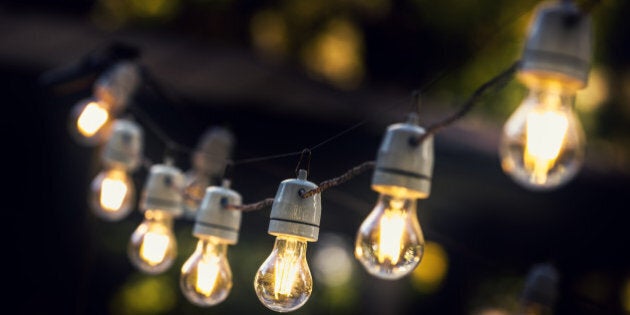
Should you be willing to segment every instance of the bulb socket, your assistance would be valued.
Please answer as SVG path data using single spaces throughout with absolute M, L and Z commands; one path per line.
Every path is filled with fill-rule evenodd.
M 98 77 L 93 87 L 93 94 L 99 99 L 106 102 L 111 105 L 113 111 L 118 112 L 122 111 L 127 105 L 133 93 L 138 87 L 141 79 L 139 66 L 134 62 L 126 60 L 115 64 L 109 69 Z
M 572 1 L 564 1 L 550 5 L 546 5 L 539 7 L 530 28 L 522 56 L 519 74 L 519 78 L 529 86 L 543 84 L 547 81 L 562 82 L 563 88 L 580 89 L 586 86 L 591 65 L 592 45 L 592 25 L 590 16 L 582 13 Z
M 200 139 L 195 151 L 192 156 L 192 164 L 195 170 L 211 176 L 220 176 L 225 170 L 228 161 L 231 157 L 234 145 L 234 135 L 227 129 L 220 127 L 213 127 L 205 132 Z
M 207 188 L 204 197 L 201 202 L 199 210 L 197 213 L 196 220 L 193 230 L 193 235 L 198 238 L 205 236 L 212 236 L 221 239 L 227 243 L 232 245 L 237 243 L 238 239 L 241 222 L 241 211 L 228 209 L 228 206 L 238 206 L 242 204 L 242 199 L 240 194 L 229 188 L 229 181 L 225 180 L 222 186 L 211 186 Z
M 270 217 L 270 221 L 268 233 L 275 236 L 288 235 L 303 238 L 309 241 L 314 242 L 318 240 L 320 220 L 321 216 L 321 197 L 319 193 L 307 198 L 300 197 L 300 191 L 305 192 L 309 190 L 317 188 L 317 185 L 307 180 L 307 171 L 300 168 L 297 178 L 284 180 L 280 184 L 273 202 Z
M 521 302 L 525 304 L 533 303 L 543 305 L 547 307 L 553 307 L 557 299 L 558 293 L 558 285 L 559 277 L 558 272 L 555 267 L 550 264 L 538 264 L 532 267 L 532 268 L 527 276 L 522 294 L 521 295 Z
M 372 189 L 380 193 L 395 196 L 417 198 L 429 198 L 434 157 L 433 142 L 433 136 L 428 136 L 421 142 L 416 141 L 426 134 L 426 130 L 418 125 L 418 118 L 415 114 L 411 114 L 406 122 L 394 124 L 388 127 L 380 145 L 376 160 L 376 164 L 372 179 Z
M 130 171 L 137 169 L 141 162 L 141 154 L 143 147 L 143 132 L 140 126 L 133 121 L 124 119 L 118 119 L 113 122 L 110 135 L 102 150 L 102 159 L 105 164 L 120 167 Z
M 156 210 L 166 212 L 170 214 L 174 217 L 180 217 L 183 213 L 182 193 L 184 185 L 184 177 L 181 171 L 177 168 L 173 166 L 165 164 L 157 164 L 152 166 L 146 181 L 140 201 L 140 210 L 143 212 L 147 210 Z

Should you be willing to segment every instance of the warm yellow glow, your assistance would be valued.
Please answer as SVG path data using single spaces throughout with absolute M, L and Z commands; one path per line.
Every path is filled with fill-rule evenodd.
M 335 20 L 330 22 L 326 29 L 305 48 L 303 55 L 306 66 L 312 71 L 323 76 L 331 81 L 338 86 L 344 88 L 352 88 L 358 85 L 363 76 L 362 45 L 362 35 L 359 29 L 353 24 L 346 20 Z
M 103 179 L 102 184 L 101 193 L 99 198 L 101 207 L 104 210 L 113 212 L 118 211 L 121 207 L 126 197 L 127 193 L 129 189 L 124 178 L 120 178 L 117 174 L 117 172 L 109 172 L 106 178 Z
M 387 259 L 393 265 L 397 264 L 399 259 L 403 236 L 406 217 L 405 211 L 402 209 L 404 201 L 400 200 L 394 200 L 389 204 L 393 207 L 385 211 L 380 222 L 380 227 L 378 249 L 377 258 L 378 256 L 379 263 L 384 263 Z
M 97 133 L 105 124 L 109 118 L 109 112 L 100 104 L 96 102 L 89 102 L 80 114 L 77 120 L 77 127 L 80 134 L 86 137 L 91 137 Z
M 211 256 L 206 259 L 202 259 L 199 263 L 197 269 L 197 276 L 195 290 L 200 293 L 206 296 L 210 296 L 213 292 L 216 284 L 220 269 L 220 261 L 219 257 L 215 256 Z
M 424 254 L 419 266 L 412 272 L 412 283 L 417 290 L 427 293 L 435 291 L 442 283 L 447 273 L 448 267 L 448 260 L 447 253 L 439 243 L 433 242 L 426 242 L 424 250 Z
M 533 111 L 528 114 L 526 120 L 526 145 L 524 153 L 524 160 L 526 168 L 533 171 L 534 183 L 546 183 L 549 170 L 553 167 L 558 156 L 561 151 L 567 132 L 569 123 L 568 119 L 564 113 L 553 109 L 546 111 Z
M 609 88 L 610 84 L 606 72 L 601 68 L 593 68 L 589 75 L 588 85 L 584 89 L 577 91 L 577 97 L 576 106 L 578 110 L 586 112 L 591 112 L 600 108 L 607 100 L 610 93 Z
M 168 247 L 170 240 L 169 236 L 161 233 L 151 232 L 147 232 L 144 238 L 140 248 L 140 256 L 144 261 L 150 265 L 156 265 L 162 262 L 165 258 Z
M 287 27 L 281 14 L 270 10 L 265 10 L 255 14 L 251 22 L 250 26 L 253 43 L 257 48 L 266 53 L 273 55 L 283 55 L 286 51 L 288 47 L 287 31 Z
M 290 295 L 298 274 L 300 266 L 300 258 L 297 254 L 297 241 L 288 239 L 284 251 L 278 253 L 278 258 L 275 267 L 275 282 L 274 284 L 276 299 L 281 295 Z

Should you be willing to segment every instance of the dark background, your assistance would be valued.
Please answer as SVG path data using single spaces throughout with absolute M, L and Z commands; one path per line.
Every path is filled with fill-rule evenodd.
M 117 41 L 140 49 L 140 62 L 150 70 L 164 95 L 143 85 L 133 103 L 145 113 L 146 157 L 156 163 L 164 157 L 163 141 L 150 126 L 154 123 L 180 145 L 193 147 L 204 129 L 218 124 L 230 128 L 237 138 L 235 160 L 298 151 L 320 143 L 361 122 L 358 126 L 313 151 L 310 179 L 316 183 L 337 176 L 360 163 L 374 158 L 385 127 L 402 119 L 412 107 L 411 91 L 425 85 L 420 119 L 425 126 L 449 114 L 479 86 L 518 59 L 527 22 L 537 1 L 318 1 L 147 1 L 100 0 L 96 1 L 25 1 L 0 3 L 0 84 L 2 90 L 5 166 L 9 171 L 4 188 L 6 201 L 3 283 L 7 306 L 22 314 L 253 314 L 272 313 L 259 303 L 252 288 L 254 273 L 273 247 L 273 237 L 266 233 L 269 209 L 244 214 L 239 243 L 228 250 L 235 284 L 226 302 L 207 310 L 188 303 L 179 291 L 177 272 L 194 247 L 191 222 L 179 221 L 174 224 L 180 248 L 177 264 L 162 276 L 144 276 L 133 269 L 126 256 L 126 241 L 143 217 L 136 211 L 120 223 L 101 222 L 88 211 L 86 199 L 89 184 L 100 168 L 96 149 L 75 144 L 67 130 L 68 114 L 74 103 L 90 94 L 95 72 L 56 85 L 41 85 L 42 74 L 64 68 Z M 326 287 L 315 277 L 315 288 L 309 302 L 295 314 L 510 314 L 515 311 L 526 274 L 537 263 L 550 262 L 559 270 L 560 280 L 555 314 L 630 314 L 630 271 L 627 197 L 630 192 L 629 135 L 630 99 L 628 1 L 602 1 L 592 10 L 596 32 L 594 66 L 588 91 L 578 95 L 578 110 L 589 140 L 585 168 L 567 185 L 549 193 L 526 191 L 501 172 L 495 148 L 502 124 L 516 107 L 525 89 L 515 81 L 485 99 L 466 118 L 437 135 L 432 196 L 419 202 L 418 216 L 427 240 L 441 245 L 448 255 L 446 278 L 430 292 L 409 277 L 393 282 L 371 278 L 354 259 L 351 281 L 340 287 Z M 378 197 L 370 188 L 370 172 L 323 193 L 321 236 L 335 235 L 346 242 L 350 256 L 356 231 Z M 294 176 L 297 155 L 235 167 L 232 184 L 248 204 L 274 195 L 280 180 Z M 186 171 L 190 166 L 188 154 L 176 154 L 176 164 Z M 145 168 L 133 174 L 139 191 L 146 176 Z M 309 244 L 310 257 L 324 245 L 319 242 Z

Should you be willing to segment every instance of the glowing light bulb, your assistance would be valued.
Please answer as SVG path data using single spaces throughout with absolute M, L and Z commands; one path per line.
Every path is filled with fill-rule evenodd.
M 193 230 L 193 235 L 199 239 L 196 250 L 187 260 L 181 268 L 180 287 L 185 297 L 193 304 L 204 307 L 218 304 L 225 300 L 229 294 L 232 287 L 232 274 L 227 257 L 227 244 L 236 244 L 241 220 L 241 211 L 228 209 L 228 205 L 241 205 L 241 196 L 233 190 L 228 189 L 230 182 L 224 179 L 222 187 L 212 186 L 207 188 L 200 207 Z
M 584 155 L 584 134 L 578 119 L 574 112 L 574 95 L 569 95 L 547 90 L 532 90 L 522 104 L 507 121 L 504 127 L 500 148 L 503 170 L 517 182 L 528 188 L 537 190 L 552 189 L 564 184 L 573 178 L 579 170 L 582 164 Z
M 275 241 L 274 247 L 270 255 L 261 266 L 258 271 L 255 278 L 255 287 L 256 293 L 263 304 L 274 311 L 283 312 L 288 312 L 297 309 L 306 303 L 311 294 L 313 286 L 312 276 L 306 260 L 306 251 L 307 245 L 306 240 L 298 238 L 278 236 Z
M 409 275 L 420 263 L 424 250 L 424 238 L 417 216 L 416 209 L 417 199 L 429 198 L 430 190 L 430 182 L 433 166 L 433 139 L 431 135 L 421 142 L 416 141 L 425 134 L 425 130 L 418 125 L 418 116 L 410 113 L 407 122 L 394 124 L 388 127 L 379 149 L 372 181 L 372 189 L 380 194 L 376 206 L 361 224 L 356 236 L 354 254 L 368 273 L 381 279 L 394 280 Z
M 140 152 L 142 148 L 142 130 L 134 121 L 120 119 L 114 121 L 111 128 L 111 135 L 102 149 L 101 158 L 104 168 L 92 181 L 90 189 L 89 204 L 93 213 L 100 218 L 109 221 L 118 221 L 128 216 L 135 201 L 135 185 L 130 175 L 139 165 Z
M 171 267 L 177 255 L 177 244 L 173 229 L 173 219 L 183 214 L 181 193 L 183 186 L 183 175 L 180 170 L 168 164 L 158 164 L 152 166 L 144 188 L 140 205 L 140 210 L 144 212 L 144 219 L 131 236 L 128 246 L 128 255 L 133 265 L 141 271 L 150 274 L 160 274 Z
M 108 127 L 111 122 L 110 106 L 105 102 L 94 99 L 86 99 L 78 102 L 72 110 L 70 118 L 70 124 L 69 126 L 71 134 L 77 142 L 87 145 L 95 145 L 103 142 L 108 137 Z
M 499 149 L 502 169 L 517 183 L 530 190 L 549 190 L 557 188 L 565 184 L 575 177 L 583 164 L 585 142 L 582 128 L 575 112 L 575 96 L 577 91 L 587 85 L 591 62 L 592 48 L 591 42 L 592 32 L 590 16 L 580 11 L 573 1 L 560 1 L 553 3 L 544 3 L 538 8 L 525 43 L 517 74 L 519 80 L 530 90 L 527 97 L 505 123 Z
M 361 225 L 356 239 L 355 256 L 371 274 L 388 279 L 396 279 L 404 276 L 411 272 L 419 263 L 423 254 L 424 238 L 416 214 L 416 199 L 398 198 L 381 194 L 374 209 Z
M 101 172 L 93 181 L 91 187 L 91 193 L 90 200 L 91 208 L 96 215 L 101 218 L 110 221 L 117 221 L 127 216 L 131 211 L 135 198 L 135 188 L 133 182 L 125 169 L 113 168 Z
M 149 274 L 157 274 L 166 271 L 173 263 L 177 255 L 177 246 L 175 237 L 172 230 L 173 220 L 173 216 L 163 211 L 146 210 L 143 222 L 136 228 L 131 237 L 128 249 L 129 256 L 133 264 L 140 270 Z
M 318 237 L 321 212 L 321 202 L 320 195 L 316 194 L 308 198 L 301 198 L 299 192 L 317 188 L 315 184 L 306 180 L 307 174 L 306 170 L 300 170 L 297 179 L 287 179 L 281 183 L 273 203 L 270 217 L 269 234 L 276 236 L 274 247 L 270 255 L 263 263 L 257 271 L 254 281 L 255 292 L 262 304 L 272 310 L 279 312 L 288 312 L 296 310 L 305 304 L 310 297 L 313 286 L 312 276 L 306 260 L 307 241 L 316 241 Z

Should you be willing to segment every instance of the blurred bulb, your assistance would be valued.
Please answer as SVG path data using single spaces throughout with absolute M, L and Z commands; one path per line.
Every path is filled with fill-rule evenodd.
M 78 102 L 72 110 L 70 120 L 70 129 L 71 133 L 78 142 L 88 145 L 95 145 L 104 141 L 107 134 L 107 126 L 111 121 L 111 117 L 109 105 L 107 103 L 93 99 L 86 99 Z
M 583 161 L 584 151 L 584 139 L 582 127 L 574 111 L 575 94 L 566 94 L 548 89 L 532 89 L 527 97 L 506 123 L 504 127 L 500 149 L 503 170 L 517 182 L 528 188 L 541 190 L 554 188 L 564 184 L 574 177 L 580 168 Z
M 91 185 L 90 203 L 92 211 L 100 218 L 110 221 L 117 221 L 122 219 L 130 213 L 135 197 L 135 190 L 133 182 L 130 177 L 124 169 L 114 167 L 103 171 L 96 176 Z
M 180 284 L 182 291 L 189 301 L 199 306 L 212 306 L 220 303 L 226 299 L 232 287 L 232 273 L 227 258 L 227 244 L 218 238 L 209 236 L 209 237 L 200 238 L 195 251 L 182 266 L 180 280 Z
M 355 256 L 360 261 L 370 274 L 383 279 L 398 279 L 412 272 L 421 260 L 424 247 L 424 238 L 416 214 L 416 200 L 409 198 L 400 198 L 385 194 L 381 194 L 374 209 L 361 225 L 356 239 L 355 250 Z
M 190 171 L 186 173 L 184 190 L 183 193 L 183 203 L 184 207 L 185 215 L 190 218 L 194 218 L 200 205 L 201 201 L 203 198 L 207 187 L 211 185 L 209 176 L 197 171 Z
M 144 214 L 144 220 L 136 229 L 133 233 L 130 240 L 128 248 L 128 252 L 131 262 L 140 270 L 149 274 L 156 274 L 166 271 L 173 263 L 177 254 L 177 248 L 176 239 L 173 232 L 173 215 L 165 211 L 146 210 Z
M 312 278 L 309 267 L 306 260 L 306 252 L 307 244 L 306 240 L 299 238 L 287 236 L 278 236 L 275 241 L 274 247 L 270 255 L 261 266 L 258 270 L 254 280 L 255 290 L 259 299 L 264 305 L 272 310 L 279 312 L 289 312 L 297 309 L 304 305 L 311 295 L 313 285 Z

